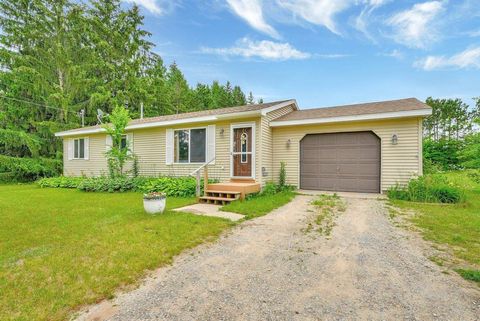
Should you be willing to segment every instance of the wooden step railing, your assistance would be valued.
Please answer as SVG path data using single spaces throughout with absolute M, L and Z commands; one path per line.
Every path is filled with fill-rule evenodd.
M 201 186 L 200 188 L 201 180 L 201 176 L 200 172 L 203 168 L 204 184 L 204 196 L 206 195 L 205 192 L 206 193 L 208 186 L 208 165 L 215 161 L 216 157 L 213 157 L 212 159 L 207 162 L 203 164 L 192 172 L 191 171 L 190 176 L 196 177 L 196 196 L 197 198 L 201 196 Z

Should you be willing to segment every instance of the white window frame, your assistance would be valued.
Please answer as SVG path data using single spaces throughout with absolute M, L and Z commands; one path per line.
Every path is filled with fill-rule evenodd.
M 173 164 L 177 165 L 186 164 L 203 164 L 207 161 L 208 145 L 208 132 L 207 127 L 194 127 L 190 128 L 176 128 L 172 129 L 173 131 Z M 204 129 L 205 131 L 205 161 L 203 162 L 191 162 L 191 130 L 195 130 L 196 129 Z M 188 131 L 188 162 L 179 162 L 175 161 L 175 133 L 178 131 Z
M 87 138 L 83 137 L 78 137 L 80 138 L 74 138 L 72 141 L 73 146 L 72 157 L 73 160 L 86 160 L 86 149 L 87 149 L 86 145 L 88 142 Z M 84 147 L 83 153 L 83 157 L 79 157 L 80 155 L 80 140 L 83 140 L 84 142 L 83 149 Z M 75 157 L 75 147 L 77 143 L 78 141 L 78 157 Z
M 230 178 L 249 178 L 256 179 L 256 122 L 246 122 L 244 123 L 232 123 L 230 126 Z M 251 163 L 251 168 L 252 176 L 234 176 L 234 155 L 233 148 L 234 128 L 245 128 L 248 127 L 252 127 L 251 142 L 251 152 L 246 153 L 252 155 L 251 159 L 252 165 Z M 238 152 L 234 154 L 239 154 Z

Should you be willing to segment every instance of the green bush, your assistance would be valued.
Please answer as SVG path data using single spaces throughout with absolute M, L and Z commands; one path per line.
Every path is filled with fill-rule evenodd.
M 81 177 L 72 177 L 61 176 L 57 177 L 43 178 L 37 181 L 37 183 L 40 187 L 59 188 L 77 188 L 79 185 L 85 178 Z
M 139 190 L 145 193 L 156 192 L 160 192 L 164 193 L 168 196 L 179 197 L 188 197 L 195 196 L 196 192 L 196 179 L 192 177 L 161 177 L 157 178 L 149 179 L 142 184 L 138 186 Z M 201 179 L 200 186 L 203 193 L 203 179 Z M 217 182 L 217 180 L 209 180 L 209 183 L 213 183 Z
M 2 180 L 17 181 L 22 182 L 33 181 L 43 177 L 59 176 L 62 171 L 62 160 L 43 158 L 22 158 L 0 155 L 0 173 L 2 173 Z
M 123 192 L 127 191 L 136 190 L 139 184 L 139 180 L 137 178 L 133 178 L 125 176 L 119 176 L 111 178 L 109 177 L 104 177 L 84 178 L 80 183 L 77 188 L 84 191 L 91 192 Z
M 462 168 L 459 157 L 460 151 L 462 151 L 464 147 L 464 142 L 459 140 L 441 139 L 437 141 L 429 139 L 425 139 L 423 142 L 423 156 L 426 163 L 428 164 L 429 161 L 434 164 L 438 167 L 443 170 L 453 170 Z
M 450 183 L 445 176 L 439 175 L 426 175 L 416 179 L 412 179 L 406 187 L 400 186 L 398 184 L 388 190 L 387 194 L 390 199 L 394 199 L 418 202 L 441 203 L 459 203 L 465 200 L 464 191 Z
M 278 193 L 279 189 L 280 186 L 278 186 L 275 184 L 271 182 L 268 182 L 263 188 L 261 194 L 264 195 L 273 195 L 277 193 Z

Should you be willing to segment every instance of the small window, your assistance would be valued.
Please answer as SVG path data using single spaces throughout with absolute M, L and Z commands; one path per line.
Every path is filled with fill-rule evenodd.
M 200 163 L 205 162 L 206 156 L 206 128 L 199 128 L 197 129 L 175 130 L 174 133 L 174 163 Z
M 74 159 L 85 159 L 85 139 L 83 138 L 79 138 L 81 139 L 74 139 Z
M 241 163 L 247 163 L 248 161 L 248 153 L 247 155 L 248 147 L 248 134 L 246 133 L 242 133 L 241 138 Z

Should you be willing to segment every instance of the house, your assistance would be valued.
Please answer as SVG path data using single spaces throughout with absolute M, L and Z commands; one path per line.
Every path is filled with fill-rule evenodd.
M 422 174 L 422 119 L 432 113 L 430 107 L 415 98 L 335 107 L 299 110 L 295 100 L 289 100 L 132 120 L 128 127 L 125 139 L 139 160 L 140 174 L 147 176 L 186 176 L 207 167 L 209 176 L 219 179 L 223 185 L 212 186 L 218 193 L 211 193 L 211 197 L 233 196 L 219 193 L 236 184 L 253 187 L 253 190 L 241 190 L 242 195 L 258 189 L 267 182 L 278 180 L 281 163 L 285 163 L 287 183 L 302 189 L 381 193 L 397 183 L 406 184 L 410 178 Z M 108 173 L 105 151 L 111 146 L 111 141 L 100 125 L 55 133 L 64 139 L 64 176 L 96 176 Z

